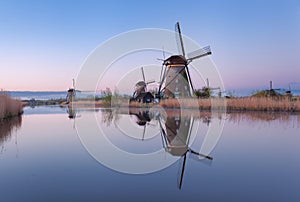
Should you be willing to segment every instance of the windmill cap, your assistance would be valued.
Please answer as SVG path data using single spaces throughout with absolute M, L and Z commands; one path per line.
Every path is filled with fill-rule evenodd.
M 136 86 L 146 86 L 146 83 L 144 81 L 140 81 L 136 83 Z
M 164 61 L 164 65 L 186 65 L 187 63 L 187 61 L 185 57 L 181 55 L 174 55 L 168 58 Z

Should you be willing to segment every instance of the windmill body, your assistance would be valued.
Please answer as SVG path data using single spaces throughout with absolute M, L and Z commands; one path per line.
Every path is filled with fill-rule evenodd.
M 181 116 L 180 112 L 172 112 L 166 111 L 167 115 L 167 118 L 165 123 L 166 133 L 167 145 L 166 150 L 174 156 L 181 156 L 185 154 L 188 151 L 189 139 L 193 125 L 192 117 L 187 117 Z
M 165 60 L 164 64 L 168 70 L 167 71 L 166 79 L 165 94 L 164 92 L 165 98 L 171 98 L 190 97 L 191 95 L 191 90 L 190 85 L 188 81 L 188 77 L 185 70 L 186 68 L 187 62 L 183 56 L 178 55 L 174 55 Z

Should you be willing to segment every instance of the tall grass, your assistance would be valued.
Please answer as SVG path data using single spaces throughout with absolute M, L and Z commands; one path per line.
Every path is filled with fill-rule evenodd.
M 280 98 L 264 97 L 246 97 L 244 98 L 220 99 L 216 98 L 208 99 L 198 99 L 194 98 L 184 99 L 169 99 L 163 100 L 158 104 L 165 108 L 184 108 L 189 109 L 210 110 L 225 110 L 229 112 L 232 111 L 265 111 L 274 112 L 278 111 L 283 112 L 300 112 L 300 99 L 291 99 L 287 97 Z M 154 104 L 146 104 L 148 105 L 133 102 L 128 105 L 131 107 L 140 107 L 151 106 Z
M 135 107 L 137 108 L 150 107 L 158 105 L 164 108 L 177 109 L 187 109 L 210 110 L 233 112 L 253 111 L 274 112 L 300 112 L 300 97 L 288 98 L 290 97 L 281 97 L 277 98 L 269 97 L 244 97 L 240 98 L 232 98 L 228 99 L 222 98 L 213 98 L 199 99 L 195 98 L 169 99 L 164 99 L 157 103 L 149 103 L 129 102 L 129 99 L 122 99 L 112 100 L 110 104 L 102 101 L 90 102 L 86 102 L 80 101 L 73 103 L 73 107 L 84 107 L 92 106 L 97 108 L 106 107 Z
M 228 99 L 227 102 L 227 110 L 230 111 L 272 111 L 293 112 L 299 112 L 300 110 L 300 102 L 297 98 L 297 100 L 292 100 L 286 97 L 282 98 L 278 98 L 276 99 L 269 97 L 248 97 L 246 98 L 240 98 Z
M 16 99 L 14 99 L 9 96 L 5 94 L 1 95 L 0 96 L 0 119 L 1 119 L 18 115 L 22 113 L 23 111 L 23 105 L 21 101 Z

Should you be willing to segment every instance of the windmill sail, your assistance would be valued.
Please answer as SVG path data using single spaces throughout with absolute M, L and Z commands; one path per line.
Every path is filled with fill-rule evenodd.
M 188 54 L 188 59 L 186 59 L 190 62 L 195 59 L 206 56 L 212 54 L 210 47 L 211 46 L 206 46 L 206 47 L 199 49 Z
M 179 54 L 185 57 L 185 52 L 184 47 L 183 40 L 180 27 L 179 22 L 177 22 L 175 26 L 175 30 L 176 38 L 177 46 Z
M 145 80 L 145 76 L 143 67 L 141 67 L 142 77 L 143 77 L 143 81 L 146 82 Z

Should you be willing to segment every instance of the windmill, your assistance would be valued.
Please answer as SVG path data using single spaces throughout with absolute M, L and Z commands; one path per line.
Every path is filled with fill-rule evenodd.
M 212 96 L 213 92 L 218 90 L 218 97 L 221 97 L 222 94 L 221 89 L 220 87 L 211 87 L 209 84 L 209 80 L 207 77 L 206 82 L 206 86 L 203 87 L 203 88 L 199 90 L 195 90 L 194 93 L 198 98 L 208 98 Z
M 75 81 L 76 80 L 72 79 L 73 85 L 73 87 L 68 89 L 67 94 L 67 98 L 66 96 L 67 102 L 65 103 L 69 104 L 71 102 L 75 101 L 76 92 L 75 87 Z
M 130 98 L 130 102 L 134 101 L 138 102 L 149 103 L 153 101 L 154 100 L 154 96 L 149 92 L 147 92 L 147 85 L 155 82 L 154 80 L 146 81 L 145 75 L 143 67 L 141 67 L 141 71 L 143 79 L 144 80 L 138 81 L 135 85 L 135 90 L 131 99 Z
M 211 55 L 211 51 L 209 46 L 199 49 L 190 53 L 186 55 L 185 49 L 180 27 L 179 22 L 177 22 L 175 26 L 175 31 L 178 49 L 179 53 L 178 55 L 173 55 L 163 61 L 159 88 L 156 97 L 160 98 L 162 97 L 166 98 L 170 98 L 191 97 L 194 92 L 194 87 L 191 78 L 190 72 L 188 66 L 193 60 L 209 55 Z

